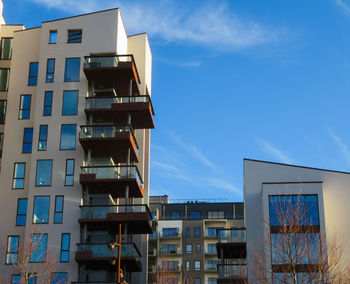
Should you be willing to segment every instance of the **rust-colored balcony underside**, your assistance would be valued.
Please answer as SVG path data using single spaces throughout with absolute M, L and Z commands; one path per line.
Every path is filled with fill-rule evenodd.
M 217 243 L 216 245 L 217 249 L 218 257 L 221 258 L 221 252 L 222 250 L 224 260 L 225 259 L 242 259 L 246 258 L 246 243 L 239 243 L 235 242 L 237 243 Z
M 118 93 L 129 94 L 129 83 L 131 78 L 133 85 L 133 93 L 141 94 L 138 86 L 139 82 L 137 73 L 134 62 L 119 62 L 117 67 L 95 67 L 97 68 L 85 67 L 83 69 L 86 77 L 89 82 L 94 81 L 95 87 L 100 88 L 116 88 Z
M 112 225 L 116 226 L 118 224 L 122 224 L 122 231 L 124 231 L 124 226 L 127 225 L 127 229 L 128 233 L 133 234 L 148 234 L 152 233 L 152 229 L 150 225 L 150 218 L 148 213 L 142 212 L 132 212 L 128 213 L 108 213 L 105 219 L 100 219 L 83 219 L 79 218 L 78 221 L 81 224 L 91 224 L 89 225 L 97 224 L 95 225 L 101 224 L 105 224 Z
M 242 284 L 247 283 L 247 279 L 245 278 L 233 278 L 229 279 L 229 278 L 222 279 L 218 278 L 217 280 L 217 284 Z
M 130 162 L 134 162 L 138 163 L 139 159 L 136 150 L 136 144 L 132 134 L 127 132 L 122 133 L 117 133 L 115 137 L 86 138 L 79 138 L 80 143 L 85 151 L 91 150 L 91 155 L 94 157 L 102 157 L 110 155 L 112 156 L 114 161 L 118 163 L 127 163 L 128 150 L 130 149 Z
M 152 106 L 150 102 L 132 102 L 128 103 L 112 103 L 111 108 L 91 109 L 85 109 L 85 113 L 88 118 L 91 114 L 93 118 L 93 122 L 114 122 L 117 124 L 127 124 L 128 114 L 132 115 L 131 116 L 131 124 L 134 129 L 146 129 L 155 127 L 153 117 L 153 113 Z
M 107 265 L 116 266 L 118 261 L 118 257 L 94 257 L 92 251 L 77 251 L 75 255 L 75 260 L 79 263 L 104 263 Z M 140 261 L 135 258 L 131 257 L 122 257 L 121 260 L 121 265 L 122 267 L 126 266 L 126 271 L 131 272 L 141 272 L 142 270 L 142 265 Z
M 90 192 L 109 193 L 118 198 L 125 197 L 125 190 L 126 186 L 129 186 L 129 197 L 136 198 L 142 198 L 144 194 L 144 190 L 142 186 L 141 186 L 136 178 L 130 178 L 108 179 L 97 179 L 95 174 L 80 174 L 80 182 L 82 186 L 88 186 Z

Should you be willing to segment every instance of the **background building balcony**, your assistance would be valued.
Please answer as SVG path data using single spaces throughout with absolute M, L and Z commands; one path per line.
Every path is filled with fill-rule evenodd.
M 218 254 L 218 258 L 231 259 L 246 258 L 246 235 L 245 228 L 233 228 L 229 229 L 217 229 L 217 243 L 216 245 Z
M 245 283 L 245 282 L 247 278 L 247 268 L 245 264 L 239 264 L 241 265 L 235 264 L 219 264 L 217 265 L 218 275 L 218 283 Z

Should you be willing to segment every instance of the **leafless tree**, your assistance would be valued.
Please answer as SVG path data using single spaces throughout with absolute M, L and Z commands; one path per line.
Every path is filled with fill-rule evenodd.
M 192 284 L 191 279 L 191 277 L 187 275 L 187 271 L 185 270 L 179 265 L 178 269 L 176 270 L 170 268 L 168 261 L 162 261 L 162 265 L 158 265 L 157 270 L 153 275 L 153 281 L 160 284 L 186 284 L 190 283 Z

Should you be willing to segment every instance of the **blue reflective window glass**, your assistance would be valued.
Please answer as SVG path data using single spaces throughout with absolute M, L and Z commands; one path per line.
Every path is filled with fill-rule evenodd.
M 200 237 L 201 233 L 200 235 L 200 227 L 195 227 L 194 230 L 194 237 Z
M 28 273 L 28 278 L 27 276 L 28 282 L 28 284 L 37 284 L 37 274 L 35 273 Z
M 27 199 L 18 199 L 17 211 L 16 220 L 16 225 L 19 226 L 24 226 L 26 225 L 27 207 Z
M 65 182 L 65 186 L 73 186 L 74 184 L 74 168 L 75 160 L 73 159 L 67 159 L 66 161 L 66 165 Z
M 11 280 L 11 284 L 20 284 L 20 282 L 21 276 L 18 274 L 14 275 L 12 275 Z
M 180 219 L 180 215 L 179 211 L 172 211 L 171 214 L 171 219 L 176 220 L 176 219 Z
M 60 149 L 63 150 L 74 150 L 76 146 L 76 124 L 64 124 L 66 125 L 61 125 L 61 130 Z
M 56 44 L 57 42 L 57 31 L 50 31 L 49 43 L 52 44 Z
M 54 221 L 54 223 L 62 223 L 63 221 L 63 209 L 64 197 L 62 196 L 56 196 L 55 203 Z
M 55 59 L 52 58 L 47 60 L 47 64 L 46 79 L 46 83 L 50 83 L 54 82 L 54 78 L 55 64 Z
M 32 153 L 33 134 L 33 128 L 25 128 L 24 131 L 23 145 L 22 149 L 22 153 Z
M 190 219 L 198 219 L 196 220 L 201 219 L 201 216 L 200 211 L 191 211 L 190 214 Z
M 45 262 L 46 258 L 47 244 L 47 234 L 33 234 L 32 236 L 31 249 L 30 262 Z
M 29 68 L 28 86 L 36 86 L 37 84 L 38 75 L 38 71 L 39 63 L 37 62 L 31 62 Z
M 62 111 L 62 115 L 77 115 L 78 111 L 78 94 L 79 94 L 77 90 L 73 90 L 69 91 L 64 91 L 63 96 Z
M 30 118 L 31 102 L 31 95 L 21 95 L 20 100 L 19 118 L 20 119 L 28 119 Z
M 162 234 L 164 237 L 171 236 L 177 236 L 179 232 L 179 228 L 163 228 L 162 230 Z
M 68 43 L 80 43 L 82 40 L 82 30 L 68 30 Z
M 43 151 L 47 150 L 47 142 L 48 130 L 48 126 L 46 125 L 40 125 L 39 136 L 38 149 L 39 151 Z
M 6 254 L 6 264 L 13 264 L 17 263 L 18 255 L 19 240 L 19 236 L 8 236 L 8 240 Z
M 24 163 L 15 163 L 14 168 L 13 183 L 12 188 L 15 189 L 23 189 L 24 187 L 25 170 L 26 164 Z
M 79 81 L 80 71 L 80 58 L 66 58 L 65 71 L 65 77 L 64 81 L 67 82 L 72 82 Z
M 51 186 L 52 166 L 52 160 L 39 160 L 37 161 L 36 180 L 36 186 Z
M 52 102 L 53 92 L 51 91 L 47 91 L 45 92 L 44 105 L 43 112 L 43 116 L 51 116 L 52 112 Z
M 33 219 L 33 223 L 36 224 L 41 224 L 48 223 L 49 221 L 49 215 L 50 201 L 50 197 L 48 196 L 35 196 L 34 199 Z
M 318 202 L 318 197 L 315 195 L 308 195 L 304 196 L 304 201 L 306 209 L 306 217 L 308 224 L 315 225 L 319 225 L 319 221 Z
M 62 272 L 58 273 L 52 273 L 51 278 L 51 284 L 68 284 L 68 273 Z
M 61 247 L 60 258 L 60 262 L 69 262 L 69 258 L 70 242 L 70 234 L 68 233 L 63 233 L 61 239 Z

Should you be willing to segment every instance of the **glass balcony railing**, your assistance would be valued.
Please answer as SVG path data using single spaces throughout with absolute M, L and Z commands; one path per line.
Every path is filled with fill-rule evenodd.
M 232 228 L 230 229 L 218 229 L 217 240 L 218 238 L 218 243 L 245 243 L 246 241 L 246 230 L 243 228 Z
M 217 263 L 206 263 L 205 266 L 205 271 L 217 271 L 217 265 L 219 264 L 219 260 Z
M 208 247 L 210 248 L 206 247 L 205 250 L 205 254 L 212 254 L 216 255 L 217 254 L 217 250 L 216 247 Z
M 218 278 L 223 279 L 229 279 L 246 278 L 247 276 L 247 269 L 246 265 L 240 264 L 242 265 L 234 264 L 219 264 L 217 265 L 218 273 Z
M 136 144 L 136 147 L 138 150 L 138 146 L 134 134 L 133 128 L 129 125 L 94 125 L 92 126 L 81 126 L 80 138 L 86 139 L 97 138 L 112 138 L 116 137 L 118 133 L 131 133 L 133 137 Z
M 114 257 L 118 257 L 118 247 L 116 246 L 113 247 L 109 244 L 78 244 L 77 247 L 77 251 L 80 252 L 84 252 L 91 251 L 93 256 L 97 258 L 101 257 L 106 258 Z M 139 251 L 134 243 L 122 243 L 121 248 L 121 258 L 125 257 L 140 258 L 141 256 L 140 252 Z
M 131 165 L 126 165 L 124 166 L 85 166 L 81 167 L 82 171 L 81 173 L 84 174 L 94 174 L 96 175 L 96 179 L 119 179 L 136 178 L 142 187 L 143 181 L 139 172 L 137 166 Z
M 181 237 L 181 232 L 160 232 L 159 234 L 161 238 L 168 238 Z
M 160 253 L 162 255 L 175 255 L 183 253 L 181 252 L 181 248 L 180 247 L 176 247 L 178 248 L 168 249 L 161 248 Z
M 107 214 L 114 213 L 148 213 L 149 219 L 152 220 L 152 217 L 149 209 L 147 205 L 95 205 L 91 205 L 89 206 L 80 206 L 80 218 L 83 219 L 105 219 L 107 216 Z
M 150 97 L 147 95 L 144 95 L 140 96 L 125 96 L 115 97 L 117 96 L 109 97 L 86 97 L 86 109 L 110 109 L 112 104 L 135 103 L 150 103 L 151 101 Z M 153 107 L 152 110 L 153 112 Z
M 134 59 L 132 55 L 117 55 L 113 56 L 89 56 L 85 57 L 84 68 L 103 68 L 114 67 L 118 67 L 119 63 L 122 62 L 134 62 Z

